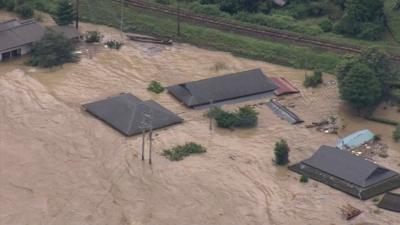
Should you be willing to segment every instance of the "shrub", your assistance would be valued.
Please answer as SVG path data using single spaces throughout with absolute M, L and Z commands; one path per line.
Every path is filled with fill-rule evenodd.
M 323 32 L 328 32 L 332 31 L 333 27 L 333 23 L 328 19 L 324 20 L 319 23 L 319 26 Z
M 216 107 L 209 110 L 206 114 L 207 117 L 216 119 L 217 125 L 217 126 L 221 128 L 228 128 L 228 129 L 236 127 L 241 128 L 246 128 L 253 127 L 257 125 L 258 117 L 258 112 L 255 111 L 253 107 L 249 106 L 243 106 L 245 107 L 240 107 L 238 111 L 234 112 L 228 112 Z
M 171 4 L 171 1 L 169 0 L 156 0 L 157 3 L 167 5 Z
M 71 41 L 65 38 L 62 34 L 52 31 L 48 30 L 40 41 L 34 44 L 32 50 L 32 56 L 29 62 L 30 65 L 34 66 L 45 67 L 45 68 L 52 67 L 66 63 L 73 62 L 77 59 L 73 53 L 75 49 Z
M 289 152 L 290 150 L 286 141 L 282 139 L 276 143 L 275 146 L 274 152 L 275 156 L 275 160 L 274 160 L 277 165 L 285 165 L 289 163 Z
M 255 111 L 253 107 L 249 106 L 245 106 L 240 108 L 239 109 L 236 116 L 237 117 L 237 121 L 235 123 L 235 127 L 253 127 L 257 125 L 258 119 L 258 112 Z
M 206 151 L 206 149 L 202 146 L 198 144 L 191 142 L 189 143 L 184 144 L 186 145 L 179 145 L 171 149 L 169 149 L 163 150 L 163 151 L 162 155 L 166 157 L 172 161 L 177 161 L 181 160 L 186 157 L 192 154 L 198 154 L 205 153 Z
M 87 31 L 85 35 L 85 40 L 87 43 L 91 43 L 100 42 L 103 36 L 102 36 L 100 32 L 96 31 Z
M 19 6 L 15 9 L 15 12 L 23 18 L 25 19 L 30 18 L 32 18 L 34 14 L 33 8 L 26 4 L 24 4 Z
M 203 5 L 197 2 L 194 2 L 189 5 L 189 9 L 193 12 L 212 16 L 225 17 L 229 16 L 230 15 L 226 13 L 222 11 L 221 11 L 217 5 L 211 4 Z
M 105 44 L 108 48 L 112 49 L 116 49 L 119 50 L 122 46 L 123 44 L 115 40 L 110 40 L 105 43 Z
M 6 7 L 6 5 L 5 0 L 0 0 L 0 9 L 2 9 Z
M 366 23 L 362 25 L 361 32 L 356 36 L 359 38 L 372 41 L 380 39 L 385 29 L 383 25 L 378 23 Z
M 5 0 L 5 7 L 7 11 L 14 11 L 15 7 L 15 1 L 13 0 Z
M 308 177 L 306 175 L 302 175 L 300 178 L 300 182 L 303 183 L 307 183 L 308 181 Z
M 400 140 L 400 125 L 398 125 L 393 133 L 393 137 L 395 141 L 399 142 Z
M 163 92 L 165 89 L 160 82 L 152 80 L 149 85 L 147 89 L 148 90 L 150 91 L 158 94 Z
M 303 84 L 304 86 L 308 88 L 308 87 L 312 87 L 314 88 L 318 86 L 319 84 L 323 83 L 322 74 L 323 73 L 319 70 L 315 70 L 313 75 L 311 76 L 306 76 L 304 81 Z

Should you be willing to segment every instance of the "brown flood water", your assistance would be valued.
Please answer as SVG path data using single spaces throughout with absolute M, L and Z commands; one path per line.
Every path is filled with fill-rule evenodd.
M 301 95 L 286 97 L 284 102 L 296 104 L 294 110 L 308 122 L 325 118 L 330 115 L 338 115 L 345 129 L 341 130 L 340 136 L 366 127 L 382 135 L 384 141 L 390 146 L 388 159 L 377 158 L 378 162 L 400 172 L 400 147 L 391 140 L 392 127 L 365 121 L 350 114 L 339 100 L 336 87 L 328 84 L 315 90 L 305 89 L 301 85 L 305 72 L 272 64 L 235 57 L 228 53 L 209 51 L 183 44 L 177 44 L 168 47 L 127 41 L 125 46 L 119 51 L 106 49 L 102 46 L 91 47 L 90 59 L 85 51 L 80 62 L 49 70 L 28 67 L 23 65 L 25 58 L 0 64 L 0 224 L 26 224 L 79 225 L 83 224 L 120 225 L 203 225 L 207 224 L 224 225 L 256 225 L 389 224 L 399 224 L 400 215 L 392 212 L 373 213 L 376 208 L 371 200 L 363 202 L 314 181 L 304 184 L 299 183 L 299 176 L 283 168 L 278 168 L 272 164 L 274 142 L 284 137 L 291 146 L 290 158 L 293 163 L 308 157 L 322 144 L 334 145 L 338 136 L 324 134 L 306 128 L 302 125 L 293 126 L 279 119 L 265 106 L 257 106 L 260 115 L 257 129 L 228 131 L 219 129 L 209 130 L 208 120 L 202 116 L 204 112 L 187 109 L 166 93 L 158 95 L 149 93 L 146 88 L 150 80 L 157 80 L 167 85 L 260 67 L 268 76 L 281 76 L 287 78 L 302 91 Z M 122 92 L 131 92 L 143 99 L 153 99 L 173 111 L 180 114 L 185 120 L 183 124 L 157 131 L 154 142 L 153 166 L 140 161 L 140 137 L 126 138 L 80 109 L 81 104 Z M 192 156 L 178 162 L 171 162 L 160 155 L 163 149 L 194 140 L 207 147 L 207 153 L 200 156 Z M 346 222 L 341 216 L 339 207 L 348 203 L 363 210 L 362 214 L 350 222 Z M 81 30 L 99 30 L 109 38 L 119 38 L 118 31 L 107 27 L 83 24 Z M 216 63 L 223 63 L 226 68 L 216 71 Z M 334 79 L 331 75 L 325 75 L 325 81 Z M 235 109 L 239 105 L 229 105 L 227 109 Z

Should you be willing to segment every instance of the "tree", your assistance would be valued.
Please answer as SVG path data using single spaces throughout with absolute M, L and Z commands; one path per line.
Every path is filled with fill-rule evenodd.
M 15 12 L 23 18 L 27 19 L 28 18 L 32 18 L 34 14 L 34 12 L 31 6 L 30 6 L 26 4 L 22 4 L 22 5 L 16 7 Z
M 57 5 L 56 11 L 55 14 L 55 20 L 57 24 L 62 26 L 72 24 L 74 20 L 74 11 L 72 3 L 71 4 L 70 0 L 60 0 Z
M 289 152 L 290 150 L 288 145 L 286 141 L 282 139 L 276 143 L 275 146 L 274 152 L 275 156 L 275 163 L 278 165 L 285 165 L 289 163 Z
M 373 106 L 381 100 L 382 94 L 382 88 L 381 84 L 379 80 L 375 75 L 373 71 L 366 65 L 359 62 L 354 64 L 353 64 L 346 74 L 343 74 L 339 83 L 339 89 L 342 99 L 347 101 L 359 111 L 368 107 Z
M 304 79 L 303 85 L 308 88 L 308 87 L 312 87 L 314 88 L 318 86 L 323 83 L 322 72 L 319 70 L 315 70 L 313 75 L 311 76 L 305 76 L 305 81 Z
M 52 67 L 66 63 L 76 61 L 76 57 L 73 53 L 75 49 L 71 41 L 65 38 L 62 34 L 54 32 L 55 31 L 47 30 L 42 40 L 34 44 L 32 51 L 32 57 L 29 64 L 33 66 L 46 67 L 44 68 Z

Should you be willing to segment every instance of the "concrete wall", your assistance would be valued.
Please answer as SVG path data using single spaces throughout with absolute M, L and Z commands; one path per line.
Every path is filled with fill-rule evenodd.
M 15 48 L 4 51 L 0 51 L 0 63 L 2 60 L 2 54 L 7 52 L 11 52 L 18 49 L 21 49 L 21 55 L 23 55 L 28 54 L 32 49 L 32 45 L 30 44 L 29 44 Z

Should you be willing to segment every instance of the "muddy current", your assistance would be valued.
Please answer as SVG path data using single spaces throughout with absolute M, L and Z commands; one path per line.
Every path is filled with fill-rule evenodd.
M 303 89 L 302 84 L 306 71 L 292 69 L 262 62 L 235 57 L 227 53 L 210 51 L 183 44 L 164 46 L 125 41 L 124 47 L 119 51 L 107 49 L 100 45 L 89 46 L 81 45 L 82 56 L 80 62 L 51 69 L 37 69 L 25 65 L 26 57 L 0 64 L 0 225 L 11 225 L 35 224 L 70 225 L 94 224 L 99 225 L 203 225 L 207 224 L 224 225 L 253 225 L 390 224 L 399 224 L 400 214 L 377 210 L 372 200 L 361 201 L 314 181 L 302 185 L 299 181 L 299 176 L 283 168 L 276 167 L 272 161 L 274 143 L 284 137 L 291 147 L 290 158 L 292 164 L 312 155 L 321 144 L 334 145 L 339 136 L 321 133 L 301 125 L 293 126 L 278 118 L 264 105 L 255 106 L 260 115 L 258 128 L 231 131 L 214 128 L 210 130 L 209 120 L 204 117 L 204 111 L 187 109 L 166 93 L 158 95 L 148 92 L 146 88 L 150 80 L 157 80 L 166 86 L 249 69 L 260 68 L 269 76 L 285 77 L 301 90 L 302 94 L 286 97 L 285 102 L 296 105 L 293 109 L 306 121 L 318 120 L 332 115 L 337 116 L 343 128 L 338 132 L 341 136 L 366 127 L 381 135 L 383 140 L 389 147 L 387 158 L 376 157 L 376 162 L 400 172 L 400 147 L 391 140 L 392 127 L 365 121 L 353 116 L 339 99 L 333 76 L 324 75 L 325 85 L 316 89 Z M 186 121 L 182 124 L 155 131 L 153 165 L 141 160 L 141 136 L 127 138 L 80 109 L 82 104 L 121 93 L 130 92 L 144 100 L 152 99 L 179 115 Z M 207 154 L 187 157 L 183 161 L 172 162 L 160 155 L 162 150 L 191 140 L 207 147 Z M 345 221 L 340 214 L 340 207 L 349 204 L 362 210 L 362 214 L 350 222 Z M 81 30 L 98 30 L 105 34 L 105 39 L 119 39 L 119 32 L 107 27 L 83 24 Z M 265 99 L 224 107 L 233 110 L 242 105 L 263 103 Z

